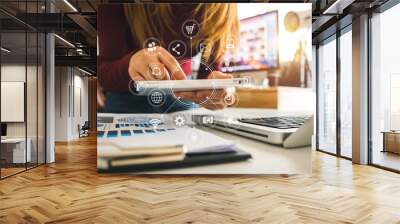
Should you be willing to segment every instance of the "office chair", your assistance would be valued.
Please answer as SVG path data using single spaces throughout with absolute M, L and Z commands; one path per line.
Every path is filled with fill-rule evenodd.
M 89 121 L 85 121 L 85 122 L 82 126 L 81 128 L 79 124 L 78 126 L 79 138 L 84 137 L 88 137 L 89 135 L 90 126 Z

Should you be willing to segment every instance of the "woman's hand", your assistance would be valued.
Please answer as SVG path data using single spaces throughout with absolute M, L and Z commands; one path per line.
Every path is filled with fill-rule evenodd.
M 228 93 L 224 90 L 200 90 L 198 91 L 175 92 L 175 96 L 184 99 L 186 99 L 201 105 L 201 106 L 211 110 L 216 110 L 225 108 L 227 106 L 224 100 Z M 229 74 L 224 73 L 217 71 L 213 71 L 208 77 L 208 79 L 228 79 L 233 77 Z
M 149 49 L 143 49 L 139 51 L 132 55 L 129 63 L 128 72 L 132 80 L 137 81 L 150 80 L 166 80 L 170 79 L 177 80 L 186 79 L 186 76 L 178 62 L 168 51 L 161 47 L 157 47 L 159 46 Z
M 157 47 L 150 49 L 143 49 L 132 55 L 129 64 L 128 71 L 131 79 L 135 81 L 152 80 L 183 80 L 187 77 L 178 62 L 168 51 L 161 47 Z M 224 101 L 224 98 L 227 94 L 225 90 L 201 90 L 199 91 L 195 91 L 175 92 L 175 96 L 184 99 L 189 100 L 198 104 L 205 108 L 213 110 L 222 109 L 227 106 Z M 213 71 L 208 77 L 208 79 L 223 79 L 232 78 L 232 76 L 218 71 Z

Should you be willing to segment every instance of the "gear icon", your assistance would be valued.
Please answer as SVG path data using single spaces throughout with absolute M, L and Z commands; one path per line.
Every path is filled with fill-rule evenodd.
M 185 117 L 181 115 L 178 115 L 174 117 L 174 121 L 175 125 L 179 126 L 180 127 L 184 126 L 186 122 L 186 121 Z

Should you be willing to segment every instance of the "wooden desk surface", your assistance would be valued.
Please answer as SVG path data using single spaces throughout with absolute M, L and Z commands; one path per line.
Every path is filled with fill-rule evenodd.
M 6 139 L 1 139 L 1 143 L 16 143 L 25 142 L 25 138 L 4 138 Z M 27 140 L 29 141 L 30 139 L 28 138 Z
M 311 112 L 315 110 L 315 94 L 311 88 L 285 87 L 273 87 L 269 88 L 264 88 L 260 89 L 246 88 L 237 89 L 236 92 L 237 103 L 232 107 L 247 108 L 261 108 L 276 109 L 286 111 L 294 111 L 298 110 L 307 111 Z
M 271 87 L 273 88 L 257 89 L 248 88 L 238 89 L 236 90 L 237 98 L 237 102 L 236 106 L 238 107 L 245 108 L 262 108 L 277 109 L 278 107 L 278 91 L 276 87 Z

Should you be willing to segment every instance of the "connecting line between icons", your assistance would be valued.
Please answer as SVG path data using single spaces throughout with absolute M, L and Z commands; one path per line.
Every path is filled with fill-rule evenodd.
M 166 113 L 175 105 L 178 100 L 179 102 L 180 97 L 176 99 L 167 109 L 164 113 Z
M 191 60 L 193 60 L 192 56 L 193 58 L 192 53 L 193 55 L 192 48 L 192 37 L 190 37 L 190 56 Z M 193 69 L 192 68 L 192 70 L 193 70 Z
M 217 105 L 212 101 L 214 100 L 210 100 L 211 103 L 215 106 Z
M 192 105 L 192 120 L 195 114 L 195 109 Z

